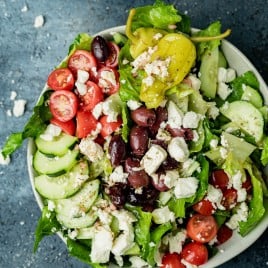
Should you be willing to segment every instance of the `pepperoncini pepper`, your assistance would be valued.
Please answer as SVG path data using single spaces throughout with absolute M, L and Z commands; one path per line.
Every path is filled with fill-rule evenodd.
M 131 25 L 133 17 L 135 14 L 135 9 L 131 9 L 128 18 L 126 26 L 126 33 L 127 37 L 131 40 L 130 53 L 131 55 L 134 59 L 138 57 L 141 53 L 150 47 L 151 47 L 157 44 L 159 38 L 155 38 L 158 34 L 165 35 L 167 32 L 163 30 L 155 28 L 146 28 L 144 27 L 138 28 L 133 34 L 131 30 Z

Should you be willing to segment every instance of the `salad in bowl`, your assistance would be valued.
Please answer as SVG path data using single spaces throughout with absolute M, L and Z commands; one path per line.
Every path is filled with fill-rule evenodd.
M 126 25 L 106 30 L 93 36 L 83 33 L 79 34 L 71 45 L 67 56 L 50 74 L 32 115 L 22 132 L 11 134 L 2 151 L 5 156 L 12 154 L 26 138 L 30 138 L 28 149 L 28 168 L 33 189 L 42 213 L 36 228 L 35 249 L 46 235 L 59 234 L 66 243 L 69 253 L 93 267 L 107 267 L 113 265 L 124 267 L 213 267 L 233 257 L 257 239 L 268 226 L 267 199 L 268 193 L 265 176 L 265 168 L 268 162 L 268 133 L 266 128 L 268 120 L 267 86 L 251 63 L 225 39 L 230 34 L 230 30 L 221 33 L 221 25 L 218 20 L 202 30 L 191 28 L 189 17 L 180 13 L 174 6 L 158 1 L 153 5 L 139 7 L 130 10 Z M 244 247 L 235 248 L 235 241 L 247 239 Z M 224 250 L 224 258 L 219 257 Z

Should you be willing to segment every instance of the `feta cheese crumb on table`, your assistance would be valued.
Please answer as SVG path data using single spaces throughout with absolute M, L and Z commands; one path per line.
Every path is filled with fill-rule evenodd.
M 14 103 L 13 110 L 13 114 L 15 117 L 19 117 L 23 115 L 25 110 L 25 106 L 27 102 L 26 100 L 20 99 L 19 100 L 15 100 Z
M 43 26 L 45 22 L 44 16 L 43 15 L 39 15 L 35 17 L 34 26 L 36 28 L 38 28 L 43 27 Z

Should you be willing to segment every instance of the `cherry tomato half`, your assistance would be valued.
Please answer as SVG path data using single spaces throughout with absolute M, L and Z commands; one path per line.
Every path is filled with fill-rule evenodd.
M 74 86 L 74 78 L 72 72 L 67 68 L 62 68 L 60 69 L 56 69 L 50 73 L 49 77 L 48 75 L 47 83 L 50 88 L 54 90 L 72 90 Z
M 98 85 L 91 81 L 87 81 L 86 85 L 87 87 L 87 93 L 84 95 L 80 95 L 81 105 L 83 110 L 89 111 L 93 109 L 99 102 L 103 101 L 104 97 L 104 95 L 101 89 Z
M 187 224 L 186 230 L 189 237 L 194 240 L 201 243 L 206 243 L 210 241 L 216 236 L 218 228 L 217 224 L 213 216 L 207 216 L 199 214 L 194 214 L 189 220 Z
M 64 133 L 65 131 L 65 133 L 73 136 L 74 135 L 75 135 L 76 126 L 74 120 L 71 120 L 64 122 L 57 120 L 59 119 L 53 118 L 50 121 L 50 123 L 55 125 L 61 128 Z
M 120 49 L 119 49 L 118 45 L 113 42 L 108 42 L 109 51 L 109 55 L 105 62 L 104 63 L 105 66 L 113 68 L 117 67 L 118 63 L 119 53 Z
M 179 254 L 175 253 L 168 253 L 164 255 L 162 259 L 162 263 L 161 268 L 185 268 L 185 265 L 181 263 L 181 258 Z
M 102 127 L 101 131 L 100 132 L 101 136 L 105 138 L 106 137 L 108 136 L 118 129 L 122 124 L 122 120 L 119 116 L 116 122 L 108 122 L 108 117 L 109 116 L 105 115 L 101 117 L 99 121 L 101 123 Z
M 222 244 L 228 240 L 232 237 L 233 232 L 230 228 L 225 225 L 222 225 L 219 229 L 217 235 L 217 245 L 221 245 Z
M 98 70 L 98 84 L 102 89 L 105 94 L 111 95 L 115 93 L 119 90 L 119 75 L 118 71 L 112 68 L 108 67 L 103 67 Z
M 214 170 L 212 173 L 210 180 L 210 182 L 214 187 L 219 188 L 222 190 L 225 190 L 227 187 L 229 182 L 229 178 L 227 174 L 226 174 L 224 170 L 220 169 L 218 170 Z
M 252 189 L 252 185 L 251 178 L 247 173 L 246 180 L 246 181 L 242 183 L 242 188 L 243 188 L 249 193 L 250 193 Z
M 191 264 L 199 266 L 207 262 L 208 260 L 208 251 L 205 245 L 201 243 L 195 242 L 190 242 L 190 243 L 184 246 L 181 253 L 181 257 L 186 261 Z
M 97 121 L 90 111 L 77 110 L 76 120 L 77 124 L 76 131 L 76 136 L 79 138 L 85 138 L 89 134 L 96 129 L 98 121 L 97 123 Z
M 77 73 L 78 70 L 82 70 L 86 71 L 90 73 L 92 72 L 92 68 L 96 68 L 97 66 L 97 62 L 95 58 L 92 53 L 85 50 L 76 50 L 70 57 L 68 61 L 68 67 L 76 77 Z
M 73 92 L 64 90 L 57 90 L 52 93 L 50 97 L 49 103 L 49 107 L 51 112 L 54 117 L 60 121 L 65 122 L 66 122 L 72 119 L 76 114 L 78 106 L 78 99 L 76 95 Z
M 231 209 L 236 205 L 237 201 L 237 190 L 233 189 L 235 188 L 231 188 L 229 189 L 225 189 L 227 190 L 223 191 L 223 197 L 221 203 L 227 210 Z
M 204 199 L 202 200 L 201 200 L 197 203 L 194 205 L 193 206 L 193 210 L 198 213 L 202 215 L 209 216 L 213 214 L 214 210 L 213 204 L 208 200 Z

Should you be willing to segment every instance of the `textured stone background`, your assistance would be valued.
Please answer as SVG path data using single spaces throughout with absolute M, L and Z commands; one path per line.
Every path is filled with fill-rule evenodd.
M 12 132 L 21 130 L 28 118 L 50 71 L 57 65 L 66 54 L 70 43 L 79 32 L 87 32 L 92 34 L 106 28 L 124 24 L 130 7 L 138 5 L 153 3 L 153 1 L 101 0 L 56 0 L 52 1 L 30 0 L 0 0 L 0 144 L 1 149 L 7 136 Z M 87 267 L 75 259 L 68 256 L 65 246 L 57 236 L 46 238 L 41 244 L 36 254 L 32 253 L 35 225 L 40 215 L 40 211 L 35 201 L 28 177 L 26 162 L 26 142 L 23 147 L 14 154 L 11 163 L 7 166 L 0 166 L 0 267 L 14 268 L 19 267 L 54 268 L 61 267 Z M 262 75 L 266 82 L 268 81 L 268 29 L 268 0 L 180 0 L 169 1 L 174 3 L 181 11 L 187 13 L 192 19 L 192 26 L 201 28 L 213 21 L 218 19 L 222 21 L 223 29 L 230 27 L 233 31 L 229 40 L 240 49 L 253 63 Z M 246 268 L 253 267 L 257 268 L 268 267 L 268 231 L 266 231 L 254 244 L 241 254 L 222 266 L 222 268 L 242 267 Z M 21 98 L 27 100 L 27 107 L 24 115 L 18 118 L 7 115 L 7 110 L 13 108 L 13 102 L 10 98 L 11 91 L 17 91 L 17 99 Z M 34 29 L 34 20 L 36 16 L 42 14 L 45 18 L 45 23 L 42 28 Z M 26 5 L 28 10 L 24 13 L 22 9 Z

